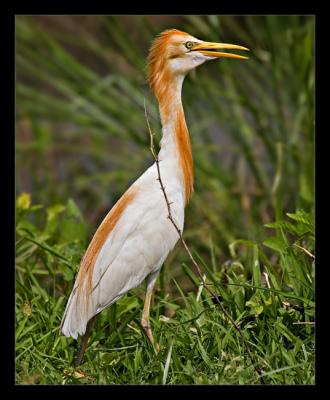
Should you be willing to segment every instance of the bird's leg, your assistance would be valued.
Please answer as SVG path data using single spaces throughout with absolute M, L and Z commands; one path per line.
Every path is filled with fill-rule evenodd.
M 85 352 L 89 337 L 95 324 L 98 314 L 96 315 L 90 319 L 87 325 L 85 334 L 82 337 L 78 352 L 74 363 L 76 367 L 80 365 L 82 361 Z
M 155 344 L 149 320 L 151 299 L 155 283 L 159 273 L 159 270 L 155 272 L 151 274 L 150 274 L 147 280 L 147 288 L 144 305 L 141 321 L 141 325 L 144 331 L 150 342 L 154 347 L 155 345 L 156 350 L 159 351 L 159 347 L 158 343 Z

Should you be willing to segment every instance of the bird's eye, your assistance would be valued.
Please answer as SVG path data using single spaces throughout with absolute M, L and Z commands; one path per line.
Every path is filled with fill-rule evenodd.
M 185 44 L 185 45 L 187 49 L 191 49 L 194 45 L 194 43 L 190 41 L 187 41 Z

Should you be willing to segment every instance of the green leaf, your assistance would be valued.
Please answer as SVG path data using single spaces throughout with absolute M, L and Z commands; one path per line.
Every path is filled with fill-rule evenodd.
M 60 240 L 63 243 L 69 243 L 75 241 L 80 241 L 84 243 L 86 239 L 86 227 L 84 222 L 80 211 L 78 207 L 72 199 L 69 199 L 67 204 L 66 211 L 61 217 Z
M 243 245 L 248 247 L 249 248 L 253 248 L 255 244 L 253 241 L 245 239 L 236 239 L 238 240 L 234 240 L 233 242 L 229 244 L 229 250 L 232 257 L 236 257 L 237 256 L 236 251 L 236 246 L 239 245 Z
M 198 348 L 199 346 L 200 353 L 203 359 L 207 366 L 208 365 L 212 362 L 211 361 L 207 353 L 207 352 L 201 342 L 200 338 L 198 337 L 197 336 Z
M 69 267 L 65 265 L 62 265 L 61 272 L 62 270 L 64 280 L 68 282 L 72 282 L 75 274 L 72 268 Z
M 46 211 L 47 211 L 47 221 L 45 229 L 45 233 L 49 234 L 51 236 L 55 236 L 55 234 L 60 225 L 60 221 L 59 214 L 63 213 L 65 211 L 66 207 L 62 204 L 55 204 L 55 205 L 48 207 Z
M 247 307 L 249 307 L 250 308 L 252 313 L 258 315 L 259 315 L 263 312 L 264 308 L 262 304 L 259 302 L 252 300 L 250 300 L 245 303 Z
M 55 219 L 58 215 L 59 214 L 63 212 L 66 209 L 65 205 L 61 204 L 58 204 L 51 206 L 47 208 L 47 221 L 51 221 Z
M 291 233 L 292 234 L 297 235 L 298 233 L 298 229 L 295 225 L 290 222 L 282 220 L 281 220 L 265 224 L 264 226 L 268 228 L 278 229 L 282 229 Z
M 279 252 L 283 252 L 286 250 L 287 246 L 285 242 L 282 238 L 283 237 L 273 236 L 272 236 L 263 241 L 263 244 L 268 247 Z
M 286 213 L 287 216 L 292 219 L 304 225 L 308 228 L 311 233 L 314 233 L 314 217 L 313 213 L 308 213 L 305 211 L 301 209 L 298 209 L 296 213 Z

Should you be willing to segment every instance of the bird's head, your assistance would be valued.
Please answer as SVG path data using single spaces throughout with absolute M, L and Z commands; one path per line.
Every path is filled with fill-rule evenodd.
M 221 58 L 226 58 L 247 59 L 247 57 L 240 55 L 225 52 L 222 50 L 249 50 L 245 47 L 231 44 L 207 42 L 200 40 L 184 32 L 175 29 L 171 29 L 163 32 L 155 39 L 150 49 L 148 60 L 149 84 L 154 91 L 157 97 L 176 77 L 183 77 L 193 69 L 202 64 L 206 61 Z

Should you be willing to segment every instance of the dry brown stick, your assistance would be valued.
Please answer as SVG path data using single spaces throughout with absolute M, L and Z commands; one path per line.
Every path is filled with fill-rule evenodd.
M 315 256 L 313 254 L 303 247 L 295 243 L 293 243 L 293 245 L 302 250 L 307 254 L 314 259 L 315 259 Z
M 158 176 L 157 180 L 159 181 L 161 190 L 162 190 L 167 207 L 168 213 L 168 218 L 176 230 L 183 245 L 189 257 L 196 269 L 198 275 L 201 279 L 201 284 L 211 295 L 216 302 L 220 307 L 222 311 L 231 323 L 235 328 L 241 337 L 245 346 L 247 353 L 254 368 L 263 383 L 262 373 L 263 374 L 262 369 L 257 366 L 252 354 L 250 347 L 240 327 L 236 323 L 222 304 L 217 294 L 210 289 L 205 282 L 204 277 L 201 268 L 193 256 L 182 235 L 181 231 L 173 218 L 171 210 L 171 204 L 168 199 L 161 177 L 158 154 L 156 153 L 154 145 L 154 135 L 152 131 L 150 126 L 146 108 L 145 99 L 144 104 L 145 117 L 147 122 L 150 138 L 150 150 L 155 160 L 157 171 Z

